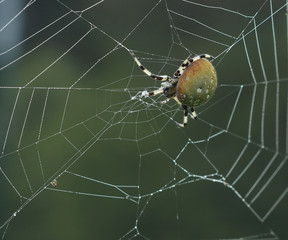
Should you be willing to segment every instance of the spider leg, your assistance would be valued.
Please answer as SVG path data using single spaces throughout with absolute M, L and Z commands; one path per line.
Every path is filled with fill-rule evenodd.
M 193 107 L 191 107 L 191 118 L 197 120 L 197 118 L 198 118 L 196 113 Z
M 160 87 L 162 88 L 159 88 L 151 92 L 147 92 L 147 96 L 154 96 L 160 94 L 164 92 L 164 88 Z
M 184 113 L 183 124 L 178 123 L 179 126 L 181 127 L 185 127 L 187 125 L 188 119 L 188 110 L 187 106 L 183 105 L 182 106 L 184 110 Z
M 182 105 L 182 104 L 178 99 L 176 96 L 172 98 L 180 105 L 181 107 Z
M 162 101 L 162 104 L 164 104 L 168 102 L 171 98 L 175 99 L 176 102 L 180 105 L 182 105 L 178 99 L 177 98 L 175 94 L 175 88 L 178 81 L 178 79 L 171 79 L 171 80 L 170 84 L 168 81 L 164 81 L 161 83 L 161 87 L 155 90 L 150 92 L 146 91 L 143 91 L 141 95 L 147 97 L 158 95 L 163 93 L 167 98 L 166 100 Z
M 143 72 L 150 77 L 157 80 L 166 81 L 171 82 L 172 80 L 170 76 L 166 75 L 158 75 L 154 74 L 144 67 L 138 59 L 132 50 L 129 50 L 130 53 L 136 63 Z
M 180 127 L 184 127 L 187 126 L 188 118 L 188 110 L 187 106 L 183 105 L 182 106 L 184 110 L 184 115 L 183 124 L 178 123 L 178 124 Z M 191 118 L 197 120 L 197 115 L 193 107 L 191 109 Z
M 214 57 L 208 54 L 203 54 L 193 57 L 190 56 L 185 60 L 184 61 L 174 74 L 174 78 L 179 78 L 183 73 L 189 64 L 202 58 L 214 59 Z

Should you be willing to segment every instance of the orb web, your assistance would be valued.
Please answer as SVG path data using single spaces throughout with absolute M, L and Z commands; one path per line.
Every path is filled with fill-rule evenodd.
M 0 90 L 1 94 L 0 163 L 0 231 L 2 239 L 49 239 L 53 238 L 90 239 L 96 236 L 101 239 L 190 239 L 277 239 L 287 237 L 287 210 L 284 203 L 287 199 L 288 101 L 287 1 L 259 0 L 252 2 L 169 0 L 135 2 L 131 0 L 87 2 L 58 0 L 49 2 L 31 1 L 0 1 Z M 130 54 L 131 49 L 148 70 L 156 74 L 171 76 L 188 56 L 206 53 L 216 56 L 213 62 L 217 72 L 219 84 L 213 97 L 207 104 L 196 108 L 198 121 L 190 119 L 186 128 L 180 128 L 175 124 L 183 120 L 183 111 L 174 100 L 163 104 L 164 96 L 145 97 L 146 93 L 160 87 L 161 83 L 146 76 L 137 66 Z

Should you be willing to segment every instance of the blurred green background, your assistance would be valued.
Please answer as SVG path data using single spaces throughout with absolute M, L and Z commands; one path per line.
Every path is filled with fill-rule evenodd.
M 1 233 L 4 239 L 123 239 L 186 239 L 216 239 L 237 238 L 256 235 L 258 240 L 265 237 L 258 234 L 273 232 L 281 239 L 288 239 L 287 224 L 287 118 L 287 29 L 285 1 L 198 1 L 199 5 L 187 1 L 173 0 L 162 1 L 108 0 L 95 5 L 95 1 L 71 1 L 37 1 L 26 7 L 24 1 L 17 4 L 5 1 L 0 4 L 1 11 L 0 106 L 0 145 L 2 152 L 0 159 L 0 219 Z M 176 122 L 183 121 L 183 112 L 173 100 L 162 106 L 163 96 L 144 99 L 130 99 L 140 91 L 156 89 L 160 84 L 144 75 L 137 67 L 130 55 L 119 43 L 134 51 L 145 66 L 155 73 L 171 75 L 189 54 L 207 53 L 216 56 L 214 63 L 218 74 L 219 86 L 213 99 L 205 105 L 198 108 L 199 122 L 189 119 L 188 126 L 184 129 L 177 127 Z M 220 183 L 198 178 L 215 174 L 210 179 L 219 179 L 220 174 L 235 190 Z M 268 165 L 268 170 L 250 195 L 249 191 Z M 262 219 L 275 203 L 276 207 L 263 223 L 256 217 L 257 213 Z M 17 209 L 21 210 L 8 224 L 4 224 Z M 264 185 L 265 189 L 257 200 L 252 200 Z M 273 11 L 281 8 L 273 17 L 273 26 L 271 20 L 271 2 Z M 265 184 L 274 172 L 276 176 L 267 187 Z M 57 178 L 57 187 L 53 188 L 49 183 Z M 129 195 L 128 200 L 120 189 Z M 243 198 L 237 196 L 238 191 Z M 262 60 L 265 74 L 261 65 Z

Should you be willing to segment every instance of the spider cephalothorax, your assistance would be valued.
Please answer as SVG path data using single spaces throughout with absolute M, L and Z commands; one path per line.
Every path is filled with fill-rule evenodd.
M 203 104 L 209 100 L 212 96 L 216 89 L 217 85 L 217 76 L 216 71 L 212 64 L 206 59 L 214 59 L 211 55 L 206 54 L 202 54 L 194 57 L 188 57 L 181 65 L 174 74 L 172 78 L 167 75 L 156 75 L 152 73 L 142 65 L 135 55 L 133 51 L 130 51 L 130 53 L 141 70 L 150 77 L 154 79 L 162 81 L 161 87 L 151 92 L 144 92 L 146 96 L 152 96 L 163 93 L 167 98 L 167 99 L 161 103 L 167 103 L 172 97 L 179 105 L 183 107 L 184 111 L 184 117 L 183 124 L 179 124 L 179 126 L 183 127 L 187 125 L 188 119 L 188 107 L 191 111 L 191 116 L 193 119 L 197 119 L 197 115 L 194 108 Z

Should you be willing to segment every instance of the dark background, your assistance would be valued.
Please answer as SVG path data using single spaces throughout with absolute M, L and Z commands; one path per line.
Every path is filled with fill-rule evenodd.
M 91 8 L 95 1 L 37 1 L 27 8 L 9 24 L 5 26 L 28 2 L 14 3 L 7 1 L 1 3 L 0 33 L 1 49 L 0 64 L 0 145 L 2 153 L 0 159 L 0 217 L 1 235 L 6 239 L 123 239 L 196 239 L 227 239 L 254 236 L 259 240 L 269 236 L 282 239 L 288 238 L 287 225 L 287 67 L 287 27 L 285 1 L 198 1 L 211 8 L 182 1 L 159 1 L 107 0 Z M 153 72 L 171 75 L 189 54 L 209 53 L 217 58 L 213 62 L 218 73 L 219 87 L 211 101 L 196 109 L 199 116 L 198 122 L 190 118 L 186 129 L 177 127 L 176 122 L 183 121 L 183 112 L 173 100 L 162 106 L 163 96 L 143 99 L 130 99 L 140 91 L 156 89 L 160 84 L 144 75 L 137 67 L 128 52 L 120 43 L 129 49 L 133 49 L 143 64 Z M 272 26 L 270 2 L 273 10 L 282 9 L 274 15 Z M 53 188 L 49 183 L 57 178 L 57 187 Z M 264 191 L 257 199 L 253 200 L 262 187 Z M 261 181 L 249 192 L 262 173 Z M 18 210 L 17 217 L 12 216 Z

